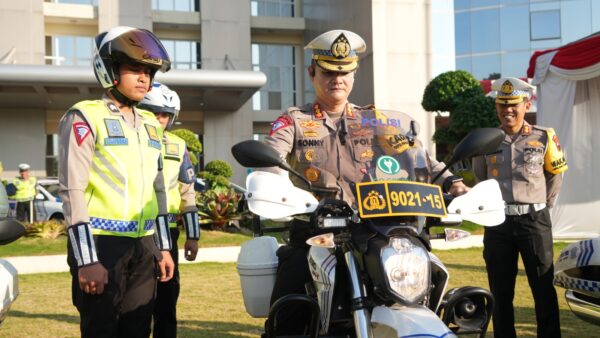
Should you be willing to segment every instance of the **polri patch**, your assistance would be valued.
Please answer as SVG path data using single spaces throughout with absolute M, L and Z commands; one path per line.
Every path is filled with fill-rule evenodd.
M 77 122 L 73 123 L 73 129 L 78 146 L 80 146 L 87 136 L 91 133 L 90 128 L 88 124 L 84 122 Z
M 123 129 L 121 124 L 119 120 L 106 118 L 104 120 L 107 130 L 108 136 L 111 138 L 121 138 L 125 137 Z
M 290 126 L 292 122 L 290 117 L 288 116 L 280 116 L 272 125 L 271 131 L 270 132 L 270 136 L 279 130 L 284 128 Z
M 180 156 L 179 147 L 179 145 L 175 143 L 167 143 L 165 146 L 165 158 L 171 158 L 176 159 L 178 160 Z
M 146 130 L 149 137 L 148 144 L 149 146 L 157 149 L 161 149 L 161 144 L 156 127 L 152 125 L 148 124 L 144 124 Z
M 155 126 L 149 124 L 145 124 L 145 128 L 147 132 L 149 137 L 151 140 L 156 141 L 160 143 L 160 139 L 156 128 Z

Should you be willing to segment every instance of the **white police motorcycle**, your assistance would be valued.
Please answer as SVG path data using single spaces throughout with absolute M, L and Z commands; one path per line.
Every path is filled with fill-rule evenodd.
M 275 239 L 268 236 L 257 237 L 242 246 L 238 262 L 246 312 L 255 317 L 267 317 L 264 337 L 275 337 L 275 317 L 280 308 L 291 302 L 305 303 L 312 311 L 312 319 L 306 337 L 454 337 L 458 334 L 475 333 L 484 336 L 491 317 L 493 299 L 489 291 L 476 287 L 464 287 L 451 290 L 445 294 L 449 273 L 439 259 L 429 252 L 428 240 L 421 236 L 428 230 L 427 219 L 443 223 L 459 224 L 463 219 L 487 226 L 499 225 L 504 219 L 504 203 L 496 180 L 481 182 L 464 195 L 453 199 L 447 208 L 439 186 L 433 185 L 427 155 L 411 135 L 417 135 L 412 124 L 407 136 L 400 136 L 410 146 L 392 156 L 384 156 L 383 170 L 397 165 L 404 169 L 402 176 L 380 178 L 375 170 L 369 172 L 365 181 L 356 184 L 357 212 L 342 201 L 326 198 L 319 201 L 308 191 L 295 187 L 287 177 L 263 171 L 255 171 L 248 176 L 246 198 L 250 212 L 267 219 L 288 219 L 296 217 L 311 221 L 315 235 L 306 242 L 311 246 L 308 257 L 313 282 L 307 285 L 307 295 L 287 295 L 268 307 L 277 264 Z M 256 141 L 245 141 L 233 146 L 232 152 L 239 163 L 247 167 L 280 167 L 306 182 L 308 190 L 315 190 L 304 177 L 290 168 L 271 147 Z M 466 158 L 495 151 L 505 135 L 499 129 L 485 128 L 473 131 L 456 147 L 449 165 Z M 256 226 L 254 231 L 260 235 L 266 230 Z M 458 233 L 446 229 L 447 236 L 454 236 Z
M 0 295 L 0 324 L 4 320 L 11 305 L 16 299 L 19 293 L 18 282 L 17 278 L 18 274 L 14 266 L 4 259 L 0 259 Z M 13 219 L 7 218 L 9 207 L 8 200 L 4 186 L 0 183 L 0 245 L 6 245 L 21 237 L 25 233 L 25 229 L 21 223 Z
M 565 289 L 565 298 L 572 312 L 578 317 L 593 324 L 600 325 L 600 237 L 572 243 L 562 250 L 555 264 L 555 269 L 554 284 Z

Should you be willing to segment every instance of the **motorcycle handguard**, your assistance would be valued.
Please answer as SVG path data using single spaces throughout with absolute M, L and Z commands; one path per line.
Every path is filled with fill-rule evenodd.
M 300 214 L 312 213 L 318 207 L 318 201 L 310 192 L 303 190 L 294 186 L 288 177 L 269 172 L 261 171 L 256 171 L 247 176 L 246 183 L 247 191 L 245 195 L 248 205 L 249 210 L 255 214 L 270 219 L 278 219 L 289 216 Z

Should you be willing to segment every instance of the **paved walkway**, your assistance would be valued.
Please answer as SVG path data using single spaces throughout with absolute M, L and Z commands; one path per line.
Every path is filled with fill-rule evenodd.
M 68 266 L 66 262 L 66 255 L 50 255 L 46 256 L 12 257 L 4 258 L 12 264 L 17 270 L 19 274 L 62 272 L 68 271 Z M 179 250 L 179 262 L 182 264 L 205 262 L 236 262 L 240 249 L 239 245 L 232 247 L 200 248 L 195 261 L 191 262 L 185 260 L 183 250 Z M 439 250 L 445 250 L 461 248 L 478 247 L 482 247 L 482 235 L 473 235 L 454 242 L 446 242 L 440 239 L 432 240 L 432 248 Z

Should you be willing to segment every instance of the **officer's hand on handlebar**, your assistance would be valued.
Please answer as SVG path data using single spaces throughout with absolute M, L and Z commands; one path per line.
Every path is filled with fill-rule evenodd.
M 163 258 L 162 260 L 158 262 L 159 267 L 161 275 L 159 279 L 159 281 L 164 282 L 166 282 L 173 278 L 174 270 L 174 262 L 169 251 L 161 251 Z
M 192 239 L 187 239 L 184 245 L 184 249 L 185 259 L 189 261 L 194 261 L 197 255 L 198 249 L 198 240 Z
M 79 285 L 81 289 L 84 293 L 93 294 L 102 294 L 104 290 L 104 285 L 108 283 L 108 272 L 104 266 L 100 263 L 96 263 L 86 266 L 84 266 L 78 269 L 78 275 Z
M 467 186 L 461 181 L 458 181 L 453 183 L 448 191 L 448 192 L 454 196 L 458 196 L 462 195 L 466 193 L 471 189 Z

